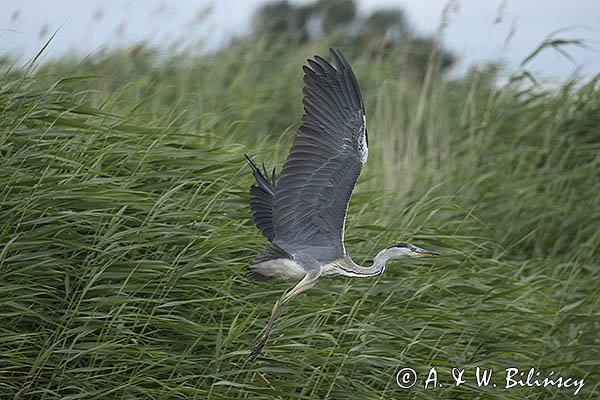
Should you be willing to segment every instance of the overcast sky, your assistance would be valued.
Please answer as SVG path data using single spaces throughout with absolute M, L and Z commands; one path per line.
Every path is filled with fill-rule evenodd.
M 167 50 L 179 46 L 192 46 L 209 50 L 217 48 L 231 38 L 248 31 L 254 10 L 269 0 L 180 0 L 176 1 L 156 0 L 129 0 L 121 1 L 89 0 L 1 0 L 0 5 L 0 55 L 20 56 L 22 62 L 33 57 L 54 31 L 58 32 L 45 54 L 46 59 L 74 49 L 83 57 L 107 47 L 122 46 L 144 40 Z M 460 57 L 460 61 L 455 68 L 455 74 L 464 71 L 470 64 L 488 60 L 503 60 L 512 70 L 552 32 L 562 28 L 573 27 L 559 35 L 563 38 L 584 38 L 592 50 L 569 47 L 568 52 L 582 68 L 577 71 L 587 77 L 600 73 L 600 0 L 457 0 L 453 8 L 443 39 L 444 45 Z M 357 0 L 359 11 L 365 13 L 378 8 L 400 7 L 406 12 L 415 31 L 424 34 L 432 34 L 438 29 L 443 10 L 449 0 Z M 556 52 L 548 50 L 531 65 L 530 69 L 549 77 L 566 78 L 575 71 L 576 66 Z M 294 3 L 307 3 L 301 0 Z

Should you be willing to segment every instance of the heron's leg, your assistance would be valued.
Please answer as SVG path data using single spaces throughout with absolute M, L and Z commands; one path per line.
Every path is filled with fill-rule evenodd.
M 257 344 L 252 350 L 250 354 L 250 361 L 259 355 L 269 336 L 274 321 L 278 314 L 280 307 L 293 297 L 314 286 L 316 283 L 320 275 L 320 271 L 317 273 L 308 273 L 299 283 L 286 293 L 279 299 L 277 301 L 274 306 L 269 320 L 264 333 Z

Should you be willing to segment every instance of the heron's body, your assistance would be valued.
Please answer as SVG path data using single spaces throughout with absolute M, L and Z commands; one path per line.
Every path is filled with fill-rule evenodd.
M 337 276 L 368 279 L 382 273 L 388 260 L 395 257 L 438 255 L 403 242 L 387 248 L 376 254 L 372 267 L 360 267 L 349 257 L 344 246 L 344 229 L 347 207 L 361 170 L 368 158 L 368 141 L 365 110 L 356 78 L 350 66 L 340 52 L 330 49 L 336 68 L 318 55 L 304 67 L 304 117 L 277 183 L 274 168 L 270 178 L 263 163 L 262 170 L 246 155 L 257 184 L 251 187 L 253 221 L 270 243 L 248 266 L 247 275 L 256 280 L 279 278 L 297 281 L 296 285 L 279 299 L 275 305 L 265 333 L 251 353 L 252 359 L 259 354 L 266 341 L 279 308 L 292 297 L 312 287 L 320 277 Z
M 359 267 L 347 256 L 322 265 L 318 260 L 297 259 L 279 258 L 250 265 L 249 269 L 262 276 L 254 279 L 260 280 L 273 278 L 277 278 L 287 280 L 295 280 L 302 279 L 306 274 L 309 269 L 317 272 L 320 277 L 328 277 L 341 276 L 363 278 L 369 278 L 363 274 L 358 274 L 352 271 Z

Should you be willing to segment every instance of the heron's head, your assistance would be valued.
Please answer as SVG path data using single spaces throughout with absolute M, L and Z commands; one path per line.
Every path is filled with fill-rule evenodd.
M 392 257 L 417 257 L 436 256 L 440 256 L 440 253 L 423 249 L 413 245 L 409 243 L 401 242 L 387 248 L 386 250 L 389 251 Z

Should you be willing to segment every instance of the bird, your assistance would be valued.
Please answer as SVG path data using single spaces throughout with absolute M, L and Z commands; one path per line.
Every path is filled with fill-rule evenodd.
M 246 276 L 257 281 L 265 281 L 274 278 L 287 279 L 297 283 L 276 301 L 264 332 L 250 353 L 249 359 L 253 360 L 260 354 L 267 341 L 280 308 L 291 299 L 314 286 L 321 277 L 373 278 L 383 273 L 390 258 L 440 256 L 437 252 L 426 250 L 406 242 L 400 242 L 384 249 L 375 255 L 371 266 L 360 266 L 348 255 L 344 245 L 344 227 L 350 198 L 368 156 L 368 140 L 365 109 L 358 83 L 351 66 L 339 50 L 329 49 L 334 66 L 317 54 L 303 66 L 303 116 L 287 158 L 276 181 L 276 168 L 269 174 L 264 162 L 261 169 L 249 155 L 244 155 L 256 182 L 250 188 L 250 205 L 253 222 L 270 244 L 246 266 Z

